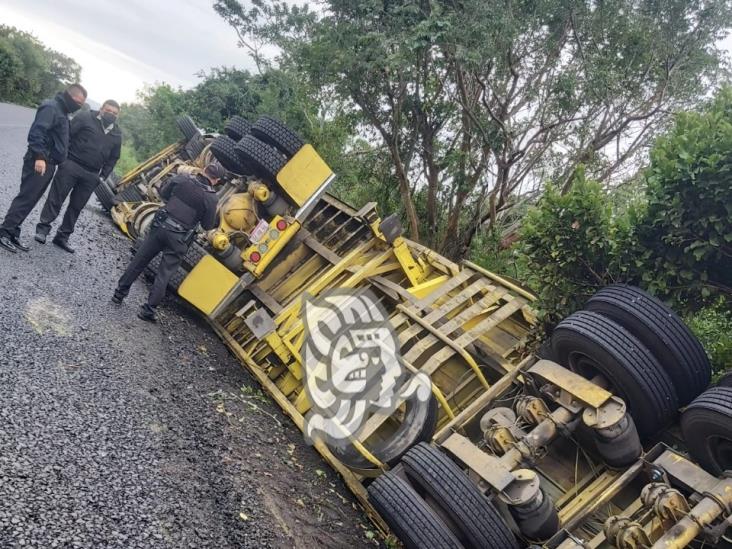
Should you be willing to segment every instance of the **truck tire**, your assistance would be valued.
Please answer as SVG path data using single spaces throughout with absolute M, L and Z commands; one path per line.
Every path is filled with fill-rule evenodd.
M 611 391 L 624 400 L 642 439 L 654 435 L 674 418 L 678 407 L 678 399 L 671 379 L 655 357 L 637 338 L 617 323 L 595 312 L 580 311 L 571 315 L 558 324 L 552 335 L 552 348 L 560 364 L 589 379 L 600 373 L 611 385 Z
M 188 141 L 184 148 L 185 155 L 187 156 L 189 160 L 194 161 L 197 159 L 204 150 L 206 146 L 206 143 L 202 136 L 198 135 Z
M 242 163 L 236 150 L 237 143 L 228 136 L 217 136 L 212 142 L 210 147 L 213 154 L 217 161 L 227 170 L 238 175 L 245 175 L 248 171 L 244 163 Z
M 244 117 L 236 115 L 230 118 L 226 123 L 224 129 L 224 133 L 233 140 L 238 142 L 240 140 L 246 135 L 250 133 L 251 125 Z
M 251 127 L 251 131 L 252 135 L 273 147 L 274 147 L 289 158 L 295 155 L 305 144 L 303 140 L 295 133 L 277 119 L 267 116 L 262 116 Z
M 183 135 L 185 137 L 186 141 L 190 141 L 193 137 L 201 135 L 195 123 L 190 116 L 184 114 L 176 118 L 176 124 Z
M 732 387 L 732 371 L 728 371 L 719 378 L 716 385 L 722 387 Z
M 686 405 L 708 387 L 711 379 L 711 365 L 702 345 L 680 318 L 664 303 L 639 288 L 627 285 L 617 284 L 602 289 L 588 300 L 584 310 L 593 311 L 613 320 L 638 338 L 655 356 L 668 373 L 676 389 L 680 405 Z
M 404 420 L 388 441 L 382 441 L 378 444 L 368 446 L 369 451 L 380 460 L 390 466 L 396 465 L 405 453 L 413 446 L 421 442 L 427 442 L 431 440 L 436 430 L 439 408 L 437 401 L 432 395 L 427 402 L 419 401 L 416 395 L 406 401 L 406 410 L 404 416 Z M 357 469 L 367 469 L 374 468 L 373 464 L 364 458 L 350 443 L 345 448 L 339 447 L 331 447 L 331 452 L 347 466 Z
M 208 253 L 203 246 L 194 241 L 189 247 L 181 263 L 189 267 L 188 271 L 192 270 L 204 256 L 208 255 Z
M 139 190 L 136 185 L 133 184 L 126 187 L 115 196 L 115 203 L 126 202 L 140 202 L 145 201 L 145 197 L 143 195 Z
M 241 163 L 251 168 L 252 172 L 270 182 L 276 182 L 277 173 L 283 168 L 286 162 L 280 153 L 272 147 L 251 135 L 247 135 L 236 144 L 236 152 Z
M 115 202 L 115 196 L 107 181 L 101 181 L 94 190 L 95 195 L 97 198 L 103 209 L 109 211 L 114 206 Z
M 175 291 L 177 294 L 177 291 L 189 273 L 180 267 L 179 267 L 170 279 L 168 284 L 168 288 Z
M 457 535 L 467 549 L 480 549 L 489 547 L 496 549 L 518 549 L 518 542 L 491 502 L 479 491 L 477 487 L 460 468 L 443 453 L 426 443 L 421 443 L 409 450 L 402 460 L 407 476 L 414 485 L 431 496 L 441 507 L 459 529 L 462 535 Z
M 683 413 L 681 419 L 681 430 L 691 456 L 707 471 L 715 476 L 719 476 L 726 470 L 732 469 L 732 387 L 713 387 L 704 392 L 689 405 Z
M 385 473 L 375 480 L 368 488 L 369 500 L 377 511 L 404 545 L 406 549 L 422 549 L 429 548 L 452 549 L 462 549 L 462 545 L 444 522 L 415 491 L 408 483 L 392 473 Z

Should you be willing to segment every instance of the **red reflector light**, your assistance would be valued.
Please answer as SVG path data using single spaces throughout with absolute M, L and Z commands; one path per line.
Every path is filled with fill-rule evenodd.
M 261 255 L 260 253 L 255 251 L 251 253 L 249 258 L 252 263 L 256 263 L 260 261 L 261 257 Z
M 284 231 L 287 227 L 288 226 L 286 221 L 282 219 L 279 219 L 276 224 L 276 228 L 280 231 Z

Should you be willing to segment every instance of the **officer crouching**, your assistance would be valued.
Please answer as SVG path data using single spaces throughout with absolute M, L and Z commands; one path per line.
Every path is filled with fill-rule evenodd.
M 164 297 L 170 279 L 179 266 L 193 239 L 198 223 L 205 230 L 213 229 L 218 225 L 217 214 L 217 196 L 213 187 L 219 184 L 227 172 L 219 165 L 212 163 L 205 167 L 202 173 L 196 176 L 181 174 L 173 177 L 160 189 L 160 196 L 167 204 L 156 213 L 149 233 L 143 242 L 119 281 L 112 299 L 114 303 L 120 304 L 127 295 L 132 284 L 158 253 L 162 252 L 161 262 L 146 304 L 142 305 L 137 316 L 145 321 L 156 322 L 155 310 Z

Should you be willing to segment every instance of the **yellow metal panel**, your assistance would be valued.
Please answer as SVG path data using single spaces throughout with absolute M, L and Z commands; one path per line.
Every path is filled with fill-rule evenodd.
M 178 294 L 207 315 L 211 314 L 220 302 L 238 282 L 239 278 L 212 256 L 207 255 L 199 262 L 184 280 L 178 290 Z
M 293 156 L 277 175 L 277 181 L 282 188 L 298 206 L 303 206 L 333 174 L 332 170 L 323 160 L 311 145 L 306 144 Z
M 407 289 L 409 293 L 420 299 L 424 298 L 429 295 L 438 288 L 450 278 L 446 275 L 442 275 L 432 279 L 431 279 Z

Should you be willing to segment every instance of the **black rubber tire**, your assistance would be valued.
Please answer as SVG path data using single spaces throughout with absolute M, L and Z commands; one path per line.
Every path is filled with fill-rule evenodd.
M 204 150 L 206 146 L 205 140 L 200 136 L 195 136 L 184 146 L 185 153 L 189 160 L 194 161 L 197 159 Z
M 240 162 L 244 165 L 250 167 L 252 172 L 270 182 L 276 182 L 277 173 L 284 167 L 286 161 L 278 151 L 272 147 L 251 135 L 247 135 L 238 142 L 235 148 Z
M 194 241 L 189 247 L 181 263 L 188 266 L 190 270 L 197 265 L 200 260 L 209 253 L 201 245 Z
M 416 395 L 407 401 L 405 420 L 390 440 L 378 445 L 368 446 L 369 451 L 377 458 L 391 467 L 396 465 L 410 448 L 421 442 L 429 442 L 436 431 L 439 408 L 437 401 L 433 394 L 427 402 L 419 401 Z M 348 467 L 359 469 L 371 469 L 375 466 L 363 457 L 350 443 L 346 448 L 332 447 L 331 452 Z
M 678 407 L 678 399 L 671 379 L 655 357 L 637 338 L 617 323 L 597 313 L 586 311 L 579 311 L 569 316 L 557 325 L 551 337 L 553 351 L 560 364 L 588 378 L 600 373 L 612 385 L 611 390 L 625 401 L 642 439 L 647 438 L 657 433 L 675 417 Z
M 428 494 L 439 504 L 462 533 L 458 537 L 468 549 L 480 549 L 488 547 L 498 549 L 518 549 L 518 542 L 491 502 L 479 491 L 477 487 L 460 468 L 443 453 L 426 443 L 420 443 L 409 450 L 402 460 L 407 475 L 414 485 Z
M 224 128 L 224 133 L 235 141 L 241 140 L 245 135 L 249 134 L 252 126 L 244 117 L 236 115 L 228 120 Z
M 186 115 L 181 115 L 176 118 L 176 124 L 183 135 L 187 141 L 189 141 L 196 136 L 200 136 L 201 135 L 195 123 L 190 116 Z
M 415 491 L 409 484 L 392 473 L 385 473 L 372 482 L 368 489 L 369 500 L 378 513 L 387 523 L 394 533 L 404 545 L 406 549 L 423 549 L 430 548 L 451 549 L 462 549 L 462 545 L 444 522 Z
M 289 158 L 298 152 L 305 144 L 302 138 L 277 119 L 267 116 L 262 116 L 251 127 L 251 134 L 266 143 L 274 147 Z
M 181 268 L 179 267 L 170 279 L 168 284 L 168 288 L 177 292 L 180 286 L 189 273 Z
M 713 387 L 704 392 L 688 406 L 681 416 L 681 430 L 691 456 L 707 471 L 713 475 L 718 476 L 726 470 L 732 470 L 732 387 Z
M 103 209 L 109 211 L 114 206 L 115 202 L 115 196 L 107 181 L 101 181 L 94 190 L 95 195 L 97 198 Z
M 132 184 L 123 189 L 123 190 L 115 195 L 115 203 L 126 202 L 141 202 L 145 200 L 145 198 L 139 190 L 136 185 Z
M 249 172 L 237 153 L 236 149 L 237 143 L 229 137 L 219 135 L 211 142 L 211 150 L 214 156 L 223 167 L 227 170 L 238 175 L 245 175 Z
M 728 371 L 722 375 L 717 382 L 716 386 L 725 387 L 732 387 L 732 371 Z
M 711 365 L 702 345 L 680 318 L 664 303 L 637 287 L 627 285 L 617 284 L 602 289 L 588 300 L 584 310 L 593 311 L 611 319 L 621 325 L 635 336 L 653 353 L 669 375 L 677 391 L 680 405 L 686 405 L 707 388 L 711 379 Z

